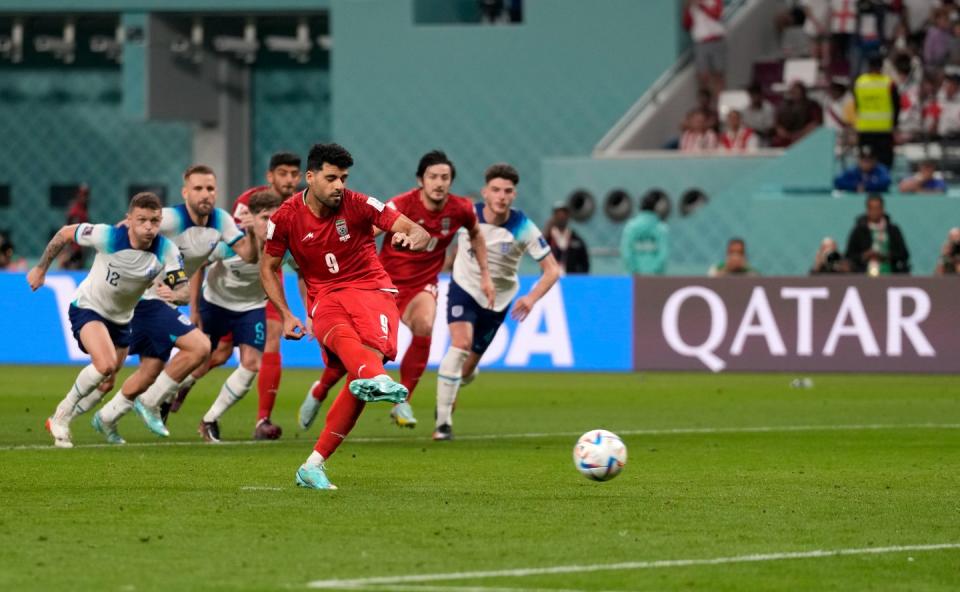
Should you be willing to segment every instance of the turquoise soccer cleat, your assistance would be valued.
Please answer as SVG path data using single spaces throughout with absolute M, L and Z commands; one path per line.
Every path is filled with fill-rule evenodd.
M 335 490 L 338 488 L 331 483 L 325 473 L 324 465 L 316 465 L 304 463 L 298 470 L 296 474 L 296 484 L 301 487 L 310 489 Z
M 413 414 L 411 405 L 407 402 L 396 404 L 391 411 L 390 416 L 394 423 L 399 427 L 416 428 L 417 420 Z
M 311 392 L 312 388 L 307 392 L 305 399 L 300 407 L 298 419 L 300 427 L 305 430 L 311 426 L 319 412 L 322 403 L 312 396 Z
M 371 379 L 365 379 L 359 378 L 352 381 L 349 386 L 350 392 L 359 399 L 366 402 L 373 402 L 386 401 L 397 404 L 404 403 L 409 393 L 407 388 L 401 384 L 394 381 L 388 376 L 382 375 Z
M 143 405 L 138 398 L 134 404 L 134 409 L 149 430 L 158 436 L 167 438 L 170 434 L 163 422 L 158 411 L 149 409 L 147 406 Z
M 95 431 L 105 436 L 108 443 L 121 445 L 122 444 L 126 444 L 126 441 L 121 437 L 116 428 L 116 424 L 110 424 L 103 422 L 99 411 L 92 416 L 91 424 Z

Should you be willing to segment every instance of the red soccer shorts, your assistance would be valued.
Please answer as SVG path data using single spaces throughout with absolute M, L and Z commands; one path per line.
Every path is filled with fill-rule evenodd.
M 393 360 L 397 354 L 399 315 L 395 293 L 378 290 L 345 288 L 328 294 L 315 301 L 311 311 L 314 333 L 320 342 L 335 325 L 345 325 L 354 329 L 363 344 L 379 351 L 389 360 Z M 342 366 L 334 353 L 324 346 L 322 350 L 325 364 Z
M 265 316 L 267 320 L 273 320 L 282 323 L 282 318 L 280 314 L 274 306 L 271 301 L 268 300 L 266 305 L 265 312 Z
M 432 296 L 436 302 L 438 295 L 438 285 L 435 281 L 426 284 L 411 286 L 413 287 L 398 286 L 399 293 L 397 296 L 397 306 L 401 316 L 404 314 L 411 301 L 421 292 L 426 292 Z

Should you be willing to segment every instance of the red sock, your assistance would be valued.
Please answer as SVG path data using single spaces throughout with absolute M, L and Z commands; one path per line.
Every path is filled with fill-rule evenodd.
M 314 450 L 323 456 L 325 460 L 330 458 L 352 429 L 364 408 L 365 404 L 350 393 L 348 385 L 356 376 L 348 374 L 346 383 L 334 401 L 327 415 L 325 424 L 315 446 Z
M 330 391 L 341 378 L 347 374 L 346 370 L 339 367 L 329 366 L 324 369 L 320 379 L 311 391 L 311 395 L 319 402 L 324 401 Z
M 402 360 L 400 368 L 401 383 L 408 388 L 409 394 L 407 400 L 411 399 L 414 390 L 426 368 L 430 350 L 431 340 L 431 336 L 413 336 L 411 343 Z
M 265 419 L 269 419 L 273 409 L 282 374 L 281 360 L 281 356 L 280 352 L 265 352 L 262 357 L 261 365 L 258 377 L 258 392 L 259 400 L 258 421 Z
M 382 355 L 364 347 L 356 331 L 345 325 L 338 325 L 328 332 L 324 345 L 334 352 L 344 365 L 349 375 L 358 378 L 371 378 L 379 375 L 386 374 L 382 361 Z

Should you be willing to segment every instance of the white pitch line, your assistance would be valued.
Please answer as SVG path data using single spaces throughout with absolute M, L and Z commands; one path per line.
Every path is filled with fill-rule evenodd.
M 620 571 L 680 567 L 722 565 L 727 564 L 764 562 L 797 559 L 826 558 L 848 556 L 931 551 L 960 549 L 960 543 L 944 543 L 942 544 L 911 545 L 770 553 L 711 558 L 625 562 L 613 564 L 574 565 L 483 571 L 442 573 L 348 579 L 317 580 L 306 583 L 307 587 L 321 589 L 357 589 L 372 588 L 382 585 L 409 584 L 423 582 L 511 577 L 519 577 L 607 571 Z
M 366 590 L 380 592 L 627 592 L 623 591 L 584 590 L 547 588 L 518 588 L 496 587 L 468 586 L 440 586 L 418 585 L 378 585 L 367 588 L 351 588 L 351 590 Z
M 261 486 L 243 486 L 239 489 L 245 491 L 284 491 L 284 489 L 279 487 Z
M 778 433 L 829 431 L 863 431 L 905 429 L 960 430 L 960 424 L 950 423 L 911 423 L 909 424 L 857 424 L 758 426 L 730 427 L 703 427 L 619 430 L 615 430 L 619 436 L 651 436 L 674 435 Z M 123 448 L 177 446 L 201 446 L 213 449 L 226 446 L 249 445 L 271 445 L 279 443 L 247 440 L 237 440 L 212 444 L 201 441 L 164 441 L 128 443 L 124 445 L 118 445 L 103 443 L 74 445 L 78 449 Z M 455 438 L 460 441 L 489 441 L 515 439 L 531 439 L 580 436 L 582 432 L 540 432 L 462 435 Z M 381 443 L 432 442 L 432 438 L 427 436 L 364 437 L 348 438 L 349 443 Z M 32 444 L 30 445 L 8 445 L 0 446 L 0 452 L 9 451 L 59 450 L 51 444 Z M 282 443 L 289 443 L 293 440 L 287 439 Z

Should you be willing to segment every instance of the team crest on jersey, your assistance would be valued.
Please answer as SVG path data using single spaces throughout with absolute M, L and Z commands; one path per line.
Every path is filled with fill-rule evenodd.
M 441 220 L 441 234 L 444 236 L 448 235 L 450 231 L 451 222 L 449 217 L 443 217 Z
M 500 243 L 500 250 L 502 254 L 508 254 L 510 250 L 512 245 L 509 243 Z
M 86 236 L 90 236 L 93 232 L 94 229 L 92 225 L 86 225 L 83 229 L 81 233 L 81 236 L 86 237 Z
M 342 242 L 346 242 L 351 238 L 349 233 L 345 219 L 339 217 L 335 222 L 336 229 L 339 236 L 339 240 Z

